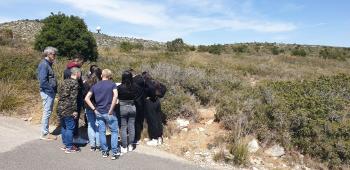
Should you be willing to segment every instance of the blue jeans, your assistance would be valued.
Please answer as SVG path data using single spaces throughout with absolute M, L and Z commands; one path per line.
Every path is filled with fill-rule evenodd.
M 118 122 L 117 118 L 115 114 L 111 115 L 110 115 L 107 113 L 101 113 L 100 115 L 96 116 L 96 118 L 98 122 L 99 135 L 101 147 L 101 150 L 105 152 L 108 152 L 108 148 L 106 138 L 106 125 L 107 123 L 109 127 L 111 132 L 111 149 L 113 154 L 115 154 L 119 152 L 118 135 Z
M 121 125 L 121 137 L 122 145 L 125 149 L 126 148 L 128 144 L 130 144 L 129 145 L 133 143 L 135 138 L 135 125 L 136 109 L 135 105 L 131 105 L 127 104 L 125 105 L 121 104 L 120 107 Z
M 41 122 L 42 126 L 41 131 L 42 135 L 47 135 L 49 132 L 49 121 L 53 108 L 54 101 L 55 97 L 55 94 L 47 94 L 43 92 L 40 92 L 41 98 L 42 98 L 43 106 L 43 111 L 42 120 Z
M 73 117 L 71 116 L 65 116 L 67 117 L 63 117 L 60 119 L 61 125 L 61 129 L 62 141 L 65 146 L 67 149 L 71 149 L 73 145 L 73 132 L 75 128 L 75 122 Z
M 85 110 L 87 118 L 88 124 L 88 133 L 89 143 L 91 147 L 101 146 L 100 145 L 99 132 L 98 130 L 96 116 L 93 110 L 86 108 Z

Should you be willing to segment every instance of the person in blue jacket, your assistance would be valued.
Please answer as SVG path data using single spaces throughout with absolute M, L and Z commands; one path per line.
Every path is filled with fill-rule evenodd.
M 39 81 L 40 90 L 40 94 L 42 99 L 43 105 L 43 112 L 41 124 L 41 134 L 40 139 L 45 140 L 56 140 L 57 138 L 49 133 L 49 121 L 53 108 L 53 107 L 55 96 L 57 92 L 57 80 L 53 70 L 52 65 L 54 62 L 58 51 L 56 48 L 52 47 L 49 46 L 44 49 L 43 53 L 45 57 L 46 58 L 42 59 L 38 66 L 37 72 Z

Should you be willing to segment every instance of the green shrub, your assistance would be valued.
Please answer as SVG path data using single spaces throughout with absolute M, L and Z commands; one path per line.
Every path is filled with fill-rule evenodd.
M 175 52 L 181 52 L 185 51 L 187 46 L 181 38 L 178 38 L 172 41 L 168 41 L 166 44 L 167 48 L 168 51 Z
M 315 80 L 293 81 L 269 83 L 262 91 L 263 100 L 265 104 L 261 110 L 266 116 L 265 121 L 270 130 L 275 132 L 275 139 L 285 145 L 291 144 L 299 148 L 304 154 L 308 154 L 314 157 L 317 157 L 324 161 L 329 161 L 330 166 L 342 164 L 348 164 L 350 161 L 350 135 L 349 131 L 350 127 L 350 117 L 349 113 L 350 95 L 350 76 L 342 74 L 335 76 L 327 77 L 323 76 Z M 259 115 L 255 121 L 262 125 Z
M 305 57 L 307 55 L 306 51 L 302 48 L 298 46 L 299 47 L 294 48 L 291 52 L 292 55 L 294 56 L 298 56 Z
M 324 48 L 320 50 L 319 55 L 321 57 L 325 59 L 332 59 L 345 60 L 346 58 L 350 58 L 350 53 L 347 51 L 343 49 L 339 48 L 340 49 L 336 48 Z
M 240 53 L 248 52 L 248 46 L 244 44 L 240 44 L 232 46 L 232 48 L 233 52 Z
M 213 44 L 215 45 L 210 45 L 208 48 L 208 52 L 212 54 L 220 55 L 224 50 L 225 49 L 223 45 L 219 44 Z
M 271 53 L 274 55 L 278 55 L 280 52 L 279 48 L 277 46 L 273 46 L 271 49 Z
M 43 51 L 45 47 L 50 46 L 56 47 L 59 51 L 60 57 L 66 57 L 70 58 L 78 53 L 84 56 L 86 60 L 91 60 L 93 61 L 97 59 L 98 55 L 96 42 L 91 32 L 89 32 L 86 25 L 82 19 L 76 16 L 67 16 L 61 13 L 53 14 L 41 21 L 44 23 L 41 31 L 36 37 L 34 46 L 37 51 Z
M 203 45 L 199 45 L 197 51 L 200 52 L 208 52 L 209 48 L 208 50 L 208 46 Z
M 238 141 L 232 145 L 230 149 L 230 153 L 235 157 L 233 157 L 233 161 L 235 164 L 242 165 L 247 165 L 249 160 L 248 161 L 249 156 L 247 144 L 241 141 Z
M 0 45 L 7 45 L 11 44 L 11 43 L 13 39 L 13 33 L 11 29 L 0 29 Z
M 21 97 L 22 93 L 19 92 L 13 85 L 6 81 L 1 80 L 0 83 L 0 112 L 4 111 L 11 110 L 17 107 L 24 102 L 23 101 L 20 97 Z
M 124 41 L 124 43 L 123 41 L 120 45 L 120 51 L 123 52 L 130 52 L 134 49 L 143 50 L 144 48 L 144 47 L 142 43 L 138 43 L 132 44 L 134 43 Z
M 133 50 L 133 45 L 129 42 L 122 42 L 120 45 L 120 51 L 123 52 L 131 52 L 132 48 Z

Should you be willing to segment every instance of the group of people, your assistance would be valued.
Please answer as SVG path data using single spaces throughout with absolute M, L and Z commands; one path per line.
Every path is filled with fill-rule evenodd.
M 40 92 L 43 103 L 43 110 L 41 136 L 40 139 L 45 140 L 56 140 L 56 136 L 50 134 L 49 129 L 49 119 L 53 110 L 53 106 L 56 94 L 58 93 L 57 115 L 60 121 L 61 133 L 63 146 L 61 149 L 66 153 L 75 153 L 80 151 L 79 147 L 73 143 L 73 138 L 78 135 L 79 118 L 83 117 L 87 123 L 87 130 L 90 149 L 92 151 L 100 150 L 103 157 L 108 157 L 111 150 L 112 154 L 111 159 L 117 159 L 119 156 L 135 149 L 141 138 L 141 133 L 143 129 L 144 120 L 147 119 L 148 129 L 148 133 L 150 140 L 146 144 L 153 145 L 162 145 L 163 125 L 165 118 L 161 111 L 160 102 L 159 98 L 163 98 L 167 88 L 161 83 L 153 79 L 147 71 L 136 75 L 133 69 L 124 70 L 121 76 L 121 83 L 114 83 L 112 80 L 112 72 L 108 69 L 102 69 L 95 65 L 91 65 L 87 76 L 82 76 L 81 68 L 83 64 L 83 60 L 81 56 L 77 56 L 67 64 L 67 68 L 64 71 L 64 80 L 58 91 L 58 84 L 52 67 L 58 50 L 53 47 L 46 47 L 43 52 L 44 57 L 38 66 L 38 77 L 40 85 Z M 111 134 L 111 148 L 108 147 L 106 139 L 106 130 L 108 126 Z

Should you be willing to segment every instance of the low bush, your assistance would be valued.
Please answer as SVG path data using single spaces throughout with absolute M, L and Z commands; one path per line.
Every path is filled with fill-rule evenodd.
M 314 157 L 317 157 L 324 161 L 329 161 L 330 166 L 342 164 L 348 164 L 350 161 L 350 135 L 349 131 L 350 127 L 350 117 L 349 113 L 350 95 L 350 76 L 342 74 L 340 75 L 327 77 L 323 76 L 315 80 L 293 81 L 269 83 L 262 91 L 264 104 L 263 105 L 264 109 L 260 110 L 265 118 L 261 120 L 255 119 L 260 125 L 265 124 L 276 134 L 274 139 L 287 146 L 290 144 L 295 146 L 301 150 L 304 154 L 308 154 Z M 264 136 L 269 134 L 260 134 Z M 264 124 L 261 121 L 266 121 Z
M 302 48 L 298 46 L 299 47 L 295 47 L 293 50 L 292 48 L 291 55 L 296 56 L 298 56 L 305 57 L 307 54 L 305 50 L 305 49 Z

